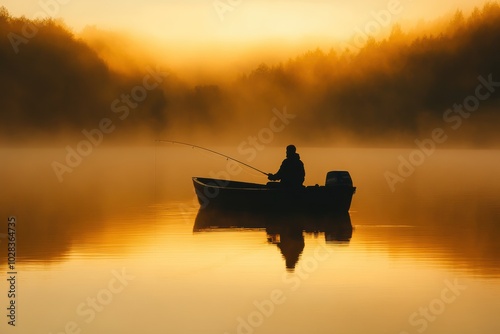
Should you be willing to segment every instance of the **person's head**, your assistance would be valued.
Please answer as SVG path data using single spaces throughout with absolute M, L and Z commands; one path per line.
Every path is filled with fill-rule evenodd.
M 286 155 L 287 157 L 292 156 L 296 153 L 296 147 L 293 145 L 288 145 L 286 148 Z

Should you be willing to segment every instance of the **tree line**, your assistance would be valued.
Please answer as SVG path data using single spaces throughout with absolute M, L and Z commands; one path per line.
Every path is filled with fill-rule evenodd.
M 229 135 L 250 124 L 264 124 L 274 107 L 285 107 L 301 121 L 290 125 L 287 133 L 303 140 L 332 143 L 347 137 L 358 143 L 374 143 L 397 139 L 405 145 L 443 123 L 443 112 L 473 93 L 479 77 L 491 75 L 493 80 L 500 81 L 500 44 L 500 6 L 495 2 L 476 9 L 466 17 L 459 10 L 440 30 L 417 35 L 403 32 L 399 26 L 394 26 L 390 35 L 380 41 L 370 37 L 360 50 L 341 49 L 333 45 L 331 50 L 314 49 L 278 64 L 261 64 L 248 73 L 240 73 L 231 85 L 216 82 L 188 84 L 172 70 L 168 72 L 157 89 L 151 90 L 115 136 L 124 136 L 146 129 L 155 136 L 189 128 L 191 133 L 206 130 Z M 12 17 L 3 7 L 0 11 L 0 67 L 0 112 L 2 137 L 23 138 L 37 134 L 51 135 L 78 132 L 87 127 L 95 126 L 103 118 L 113 113 L 112 102 L 131 92 L 143 79 L 144 73 L 123 74 L 112 70 L 93 48 L 59 22 L 52 20 L 32 20 Z M 498 139 L 500 92 L 492 94 L 467 121 L 467 125 L 456 136 L 456 142 L 484 146 L 497 145 Z M 36 37 L 21 41 L 27 25 L 36 27 Z

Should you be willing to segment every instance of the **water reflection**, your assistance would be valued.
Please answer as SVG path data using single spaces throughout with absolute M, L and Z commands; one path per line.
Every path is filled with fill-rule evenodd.
M 289 214 L 273 214 L 232 212 L 215 210 L 200 209 L 196 217 L 193 229 L 195 233 L 214 231 L 235 231 L 239 230 L 244 231 L 250 229 L 260 229 L 266 232 L 266 241 L 272 245 L 276 245 L 284 260 L 287 270 L 293 271 L 299 260 L 305 246 L 304 234 L 313 234 L 317 236 L 323 233 L 326 243 L 348 243 L 351 239 L 353 231 L 349 212 L 322 214 L 293 215 Z

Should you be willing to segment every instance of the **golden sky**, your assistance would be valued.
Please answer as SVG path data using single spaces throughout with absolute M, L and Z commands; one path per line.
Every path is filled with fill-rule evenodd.
M 15 16 L 24 15 L 30 19 L 38 14 L 62 19 L 77 32 L 91 24 L 103 29 L 124 30 L 164 41 L 182 41 L 186 43 L 227 42 L 248 42 L 266 39 L 279 39 L 289 41 L 320 38 L 334 40 L 351 38 L 358 30 L 381 30 L 396 22 L 416 22 L 420 20 L 431 20 L 452 12 L 459 8 L 467 11 L 475 6 L 483 6 L 484 0 L 351 0 L 227 0 L 44 0 L 0 0 L 0 5 L 4 6 Z

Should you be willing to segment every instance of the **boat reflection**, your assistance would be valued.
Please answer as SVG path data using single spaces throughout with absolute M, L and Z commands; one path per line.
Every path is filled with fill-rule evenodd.
M 256 214 L 223 211 L 208 209 L 200 209 L 196 217 L 193 229 L 193 232 L 198 233 L 212 231 L 261 230 L 266 232 L 267 243 L 277 246 L 285 261 L 287 270 L 293 270 L 299 261 L 301 255 L 305 246 L 304 234 L 312 234 L 316 236 L 324 233 L 325 243 L 349 243 L 352 236 L 353 229 L 350 217 L 349 212 L 310 215 L 264 214 L 260 213 Z

